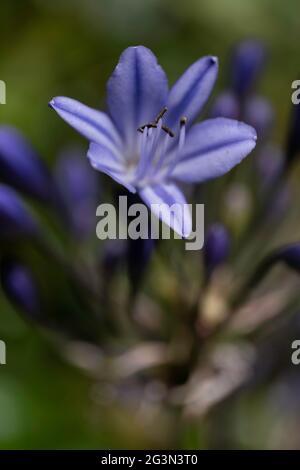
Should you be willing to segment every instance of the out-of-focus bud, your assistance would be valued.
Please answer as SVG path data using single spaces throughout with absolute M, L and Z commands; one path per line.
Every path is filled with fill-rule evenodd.
M 300 273 L 300 242 L 289 244 L 276 249 L 271 252 L 271 253 L 261 260 L 256 269 L 248 280 L 244 287 L 240 293 L 239 299 L 243 299 L 247 294 L 261 282 L 268 273 L 273 266 L 278 263 L 283 263 L 290 268 Z
M 264 192 L 266 190 L 278 179 L 282 171 L 283 167 L 283 154 L 280 148 L 275 145 L 271 144 L 266 144 L 259 150 L 256 156 L 255 161 L 255 165 L 258 173 L 262 191 Z
M 270 256 L 270 261 L 271 259 L 272 263 L 277 262 L 283 262 L 289 267 L 297 271 L 298 272 L 300 272 L 300 243 L 294 243 L 285 246 L 278 249 Z
M 150 239 L 142 239 L 140 238 L 136 240 L 128 239 L 128 273 L 132 288 L 133 292 L 137 290 L 140 285 L 149 263 L 155 247 L 155 240 Z
M 280 220 L 282 216 L 286 213 L 291 203 L 292 199 L 292 192 L 290 187 L 288 183 L 283 183 L 283 185 L 279 188 L 277 193 L 274 197 L 269 209 L 269 213 L 267 215 L 270 219 L 271 222 Z
M 0 177 L 3 182 L 30 196 L 46 202 L 52 200 L 53 194 L 53 190 L 51 177 L 46 167 L 43 163 L 39 156 L 19 131 L 12 127 L 6 126 L 0 126 Z
M 74 235 L 80 239 L 84 239 L 90 236 L 95 229 L 96 223 L 96 209 L 99 202 L 99 182 L 97 172 L 93 171 L 84 155 L 84 152 L 81 153 L 78 149 L 69 149 L 61 154 L 58 160 L 55 172 L 55 178 L 61 197 L 64 201 L 69 227 Z
M 108 240 L 105 245 L 103 250 L 102 261 L 102 267 L 105 279 L 110 280 L 111 278 L 126 259 L 127 253 L 127 240 L 121 240 L 115 239 L 117 240 Z
M 268 100 L 262 97 L 258 96 L 250 97 L 245 103 L 244 108 L 243 120 L 248 124 L 254 127 L 260 139 L 266 137 L 270 131 L 273 125 L 274 121 L 274 112 L 272 107 Z
M 238 100 L 232 92 L 228 91 L 229 92 L 224 92 L 219 95 L 213 104 L 210 113 L 210 118 L 223 117 L 233 119 L 240 119 L 240 108 Z
M 238 96 L 243 97 L 252 90 L 263 70 L 266 59 L 266 50 L 263 44 L 256 40 L 251 39 L 241 42 L 235 49 L 232 58 L 232 66 L 231 70 L 232 80 L 232 86 L 234 91 Z
M 225 261 L 228 256 L 230 248 L 230 237 L 228 231 L 222 224 L 216 223 L 209 227 L 206 236 L 203 253 L 204 257 L 204 263 L 206 275 L 207 278 L 210 278 L 214 270 Z
M 300 104 L 296 105 L 293 105 L 291 115 L 287 141 L 286 148 L 286 167 L 289 167 L 295 160 L 300 152 Z
M 13 236 L 33 236 L 38 234 L 38 227 L 37 223 L 31 215 L 23 203 L 22 199 L 19 196 L 13 189 L 0 183 L 0 236 L 8 237 Z
M 40 311 L 40 302 L 38 288 L 31 272 L 28 267 L 13 259 L 3 259 L 0 264 L 0 277 L 2 288 L 7 297 L 11 302 L 14 305 L 19 308 L 24 312 L 32 319 L 37 319 Z

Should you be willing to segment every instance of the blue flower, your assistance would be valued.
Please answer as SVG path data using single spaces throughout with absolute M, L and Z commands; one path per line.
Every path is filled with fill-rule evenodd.
M 241 161 L 255 147 L 256 133 L 252 127 L 240 122 L 224 118 L 211 119 L 198 124 L 192 125 L 208 98 L 215 82 L 217 74 L 217 58 L 209 56 L 202 58 L 189 67 L 169 91 L 166 76 L 152 52 L 144 47 L 140 46 L 127 48 L 121 56 L 119 63 L 108 82 L 107 91 L 108 114 L 90 108 L 72 99 L 64 97 L 56 97 L 49 103 L 62 118 L 87 138 L 91 142 L 88 153 L 88 158 L 94 168 L 107 174 L 132 192 L 138 192 L 143 201 L 163 220 L 182 236 L 188 236 L 191 230 L 191 215 L 184 211 L 184 219 L 170 217 L 170 207 L 174 204 L 185 204 L 186 200 L 177 183 L 183 182 L 194 183 L 203 181 L 223 175 Z

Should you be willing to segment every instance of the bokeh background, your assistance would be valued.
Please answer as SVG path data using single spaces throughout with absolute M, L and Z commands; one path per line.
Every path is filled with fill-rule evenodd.
M 299 77 L 300 65 L 300 6 L 298 0 L 283 2 L 279 0 L 94 0 L 1 0 L 0 77 L 7 85 L 7 104 L 0 107 L 0 123 L 17 126 L 28 138 L 50 167 L 54 167 L 61 148 L 80 145 L 85 150 L 86 142 L 62 121 L 47 106 L 48 100 L 57 95 L 71 96 L 94 107 L 104 108 L 105 104 L 105 85 L 123 49 L 131 45 L 142 44 L 152 49 L 168 74 L 171 83 L 194 61 L 202 55 L 210 54 L 218 56 L 220 61 L 219 77 L 212 100 L 227 84 L 231 49 L 240 41 L 251 36 L 265 42 L 269 58 L 258 90 L 272 103 L 276 117 L 271 138 L 278 145 L 285 145 L 291 107 L 291 82 Z M 64 347 L 41 329 L 27 323 L 17 310 L 1 294 L 0 299 L 0 336 L 7 344 L 7 366 L 0 366 L 0 449 L 29 448 L 202 448 L 273 448 L 300 447 L 299 433 L 300 421 L 300 369 L 290 367 L 289 355 L 293 329 L 282 347 L 287 369 L 283 378 L 269 379 L 248 386 L 236 396 L 230 397 L 224 404 L 198 420 L 179 421 L 175 415 L 152 408 L 146 418 L 133 397 L 129 407 L 119 406 L 118 402 L 109 403 L 89 373 L 66 359 L 61 352 Z M 62 288 L 57 266 L 39 260 L 39 272 L 51 273 L 58 297 Z M 294 224 L 283 236 L 284 241 L 295 241 L 300 237 Z M 261 359 L 276 353 L 262 346 Z M 35 258 L 28 247 L 27 257 Z M 295 197 L 296 212 L 299 200 Z M 297 182 L 297 170 L 293 179 Z M 101 184 L 107 184 L 105 176 Z M 285 271 L 280 276 L 289 276 Z

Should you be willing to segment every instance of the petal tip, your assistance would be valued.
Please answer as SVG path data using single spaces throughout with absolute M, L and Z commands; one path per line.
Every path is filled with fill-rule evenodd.
M 53 99 L 55 98 L 51 99 L 48 103 L 49 108 L 52 108 L 52 110 L 55 106 L 55 99 Z

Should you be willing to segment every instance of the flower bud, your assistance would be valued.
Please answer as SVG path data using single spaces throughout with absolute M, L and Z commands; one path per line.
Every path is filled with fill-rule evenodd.
M 4 292 L 13 305 L 19 308 L 24 312 L 29 315 L 31 319 L 35 319 L 39 313 L 40 310 L 39 295 L 36 283 L 30 270 L 24 265 L 15 260 L 9 259 L 4 259 L 0 264 L 0 278 L 2 287 Z
M 243 97 L 251 91 L 252 91 L 264 67 L 266 59 L 266 52 L 265 48 L 261 42 L 254 40 L 245 40 L 238 45 L 235 49 L 232 58 L 232 84 L 234 92 L 239 96 Z
M 96 209 L 99 202 L 99 182 L 97 173 L 92 169 L 84 155 L 76 149 L 69 149 L 59 157 L 55 172 L 55 179 L 62 198 L 64 202 L 68 223 L 73 234 L 80 239 L 85 239 L 95 230 L 96 222 Z
M 293 105 L 290 121 L 290 123 L 287 141 L 286 148 L 286 167 L 293 163 L 296 158 L 300 152 L 300 104 L 296 105 Z
M 258 152 L 255 159 L 255 164 L 257 172 L 259 177 L 259 182 L 263 193 L 264 192 L 269 189 L 271 185 L 275 183 L 278 179 L 283 169 L 283 155 L 281 150 L 278 146 L 271 144 L 267 144 L 262 147 Z
M 229 234 L 226 228 L 222 224 L 216 223 L 210 226 L 206 234 L 206 239 L 204 245 L 204 262 L 206 274 L 207 278 L 210 278 L 211 275 L 216 268 L 225 261 L 229 254 L 230 246 L 230 239 Z
M 259 138 L 266 137 L 270 131 L 273 125 L 274 121 L 274 112 L 272 107 L 269 101 L 262 97 L 258 96 L 255 96 L 250 98 L 245 102 L 243 120 L 248 124 L 255 128 L 257 132 Z
M 300 272 L 300 243 L 294 243 L 285 246 L 275 251 L 275 252 L 271 258 L 275 261 L 281 262 L 280 261 L 284 262 L 287 266 L 299 272 Z
M 19 131 L 13 127 L 5 126 L 0 126 L 0 170 L 1 180 L 6 183 L 32 197 L 46 201 L 50 201 L 52 197 L 52 184 L 50 175 L 39 156 Z
M 35 236 L 38 232 L 38 225 L 29 212 L 23 203 L 22 199 L 19 196 L 13 189 L 0 183 L 0 236 L 8 237 L 13 236 Z
M 210 112 L 210 117 L 212 118 L 223 117 L 233 119 L 239 119 L 240 115 L 240 108 L 238 100 L 233 93 L 229 92 L 224 92 L 219 95 L 215 101 Z

